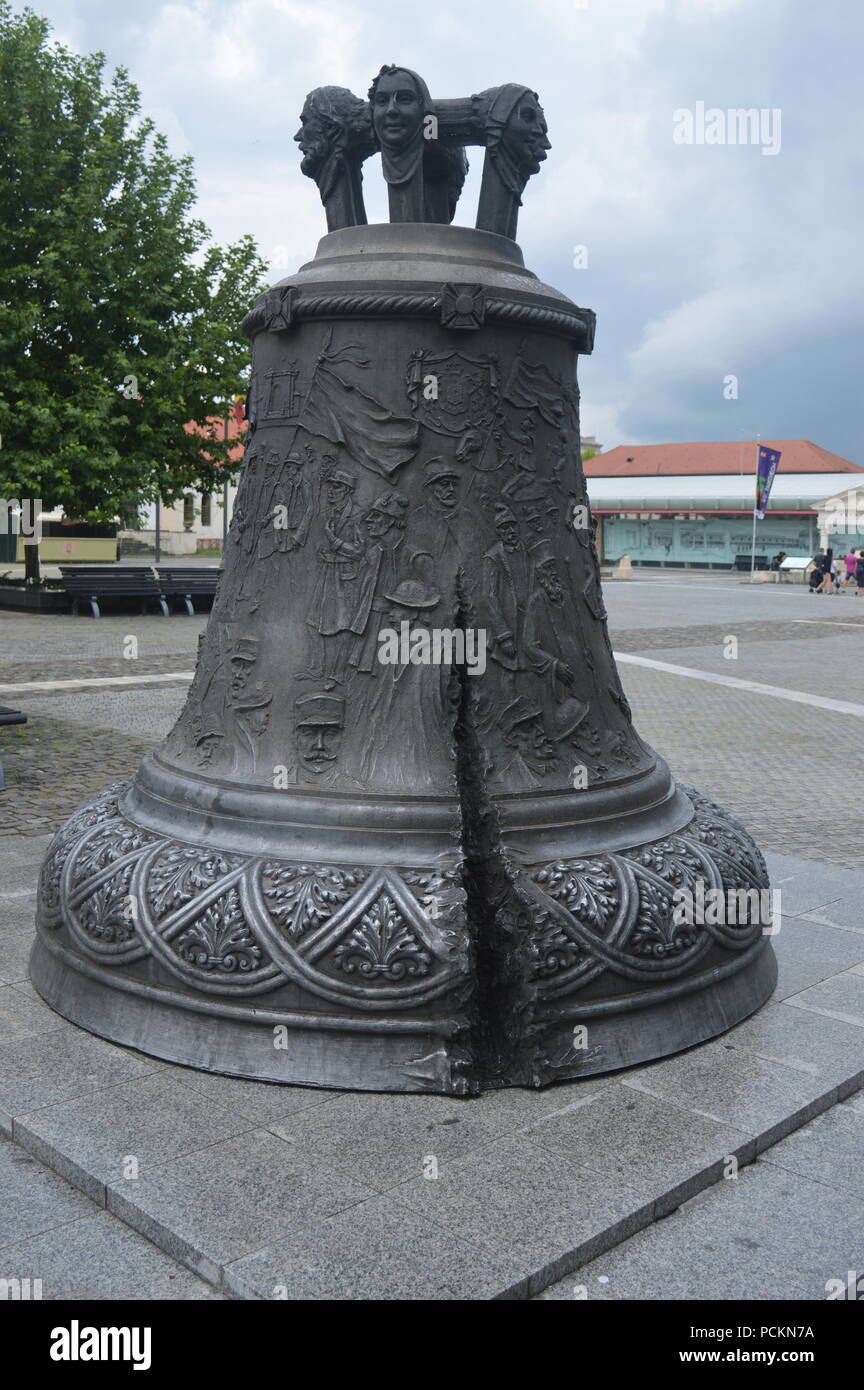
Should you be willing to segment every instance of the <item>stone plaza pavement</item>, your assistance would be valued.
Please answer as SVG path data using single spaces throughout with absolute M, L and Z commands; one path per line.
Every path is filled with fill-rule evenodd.
M 658 1063 L 535 1092 L 507 1091 L 468 1100 L 323 1092 L 208 1076 L 118 1048 L 67 1024 L 40 1001 L 26 979 L 36 874 L 52 828 L 87 796 L 132 771 L 141 752 L 166 733 L 182 704 L 202 618 L 27 618 L 0 612 L 0 702 L 25 710 L 31 723 L 0 732 L 8 789 L 0 795 L 0 1084 L 1 1278 L 42 1278 L 44 1298 L 228 1299 L 825 1299 L 827 1281 L 861 1269 L 864 1246 L 864 883 L 857 799 L 864 777 L 864 597 L 813 598 L 801 590 L 670 571 L 604 587 L 612 637 L 639 732 L 666 756 L 677 776 L 728 807 L 763 845 L 782 904 L 778 992 L 762 1011 L 720 1038 Z M 139 639 L 136 659 L 122 655 L 128 636 Z

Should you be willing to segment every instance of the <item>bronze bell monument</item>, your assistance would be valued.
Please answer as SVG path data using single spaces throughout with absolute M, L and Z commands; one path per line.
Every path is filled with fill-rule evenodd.
M 757 1008 L 773 990 L 777 964 L 756 902 L 768 884 L 763 858 L 745 831 L 717 807 L 673 782 L 666 764 L 637 735 L 612 656 L 580 451 L 577 355 L 592 351 L 594 317 L 527 271 L 514 236 L 522 192 L 550 148 L 542 109 L 533 90 L 513 83 L 463 99 L 434 100 L 416 72 L 385 67 L 364 100 L 341 88 L 321 87 L 307 97 L 296 138 L 326 210 L 328 229 L 313 260 L 258 299 L 244 322 L 253 343 L 245 459 L 219 587 L 183 713 L 162 746 L 144 758 L 135 777 L 80 809 L 53 838 L 42 872 L 31 979 L 48 1004 L 81 1027 L 147 1053 L 210 1071 L 308 1086 L 471 1095 L 485 1088 L 544 1085 L 653 1059 L 716 1035 Z M 466 145 L 486 149 L 476 229 L 451 225 L 467 167 Z M 389 191 L 390 223 L 366 225 L 361 165 L 378 151 Z M 746 905 L 740 913 L 687 911 L 710 893 Z

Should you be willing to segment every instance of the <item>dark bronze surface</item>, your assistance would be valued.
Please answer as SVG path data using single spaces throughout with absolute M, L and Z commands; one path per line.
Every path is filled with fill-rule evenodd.
M 488 1086 L 537 1085 L 643 1061 L 715 1035 L 760 1005 L 777 971 L 761 922 L 686 924 L 672 909 L 676 888 L 765 889 L 765 863 L 745 832 L 715 807 L 675 786 L 664 763 L 637 735 L 611 653 L 580 451 L 576 357 L 593 346 L 593 317 L 527 271 L 513 237 L 521 190 L 549 147 L 535 94 L 515 85 L 436 105 L 421 79 L 406 69 L 382 69 L 366 106 L 341 88 L 318 88 L 303 107 L 304 170 L 318 181 L 331 229 L 313 261 L 260 298 L 245 320 L 254 347 L 245 460 L 220 585 L 184 711 L 162 748 L 145 758 L 135 779 L 79 811 L 56 836 L 43 869 L 33 983 L 60 1012 L 100 1034 L 197 1067 L 304 1084 L 468 1094 Z M 487 144 L 477 230 L 450 226 L 459 165 L 470 142 Z M 366 227 L 360 190 L 361 160 L 380 147 L 391 198 L 391 225 Z M 422 134 L 428 117 L 437 120 L 437 143 Z

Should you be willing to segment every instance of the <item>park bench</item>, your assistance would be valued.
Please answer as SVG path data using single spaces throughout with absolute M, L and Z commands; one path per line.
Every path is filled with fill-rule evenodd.
M 4 706 L 0 706 L 0 727 L 27 723 L 27 716 L 20 712 Z M 0 761 L 0 790 L 4 790 L 5 782 L 2 761 Z
M 215 595 L 220 571 L 214 567 L 201 568 L 193 567 L 158 567 L 157 572 L 161 591 L 166 598 L 181 599 L 185 604 L 189 616 L 194 616 L 194 608 L 193 599 L 196 595 L 211 598 Z
M 745 571 L 749 572 L 751 569 L 751 554 L 736 554 L 733 567 L 739 571 Z M 753 566 L 754 570 L 767 570 L 769 566 L 768 556 L 764 555 L 755 555 Z
M 141 612 L 145 613 L 148 600 L 153 599 L 158 603 L 164 616 L 169 616 L 169 609 L 153 568 L 122 565 L 118 566 L 82 566 L 60 567 L 63 585 L 72 602 L 72 614 L 76 614 L 81 601 L 89 602 L 93 618 L 100 618 L 99 598 L 114 597 L 133 597 L 141 600 Z

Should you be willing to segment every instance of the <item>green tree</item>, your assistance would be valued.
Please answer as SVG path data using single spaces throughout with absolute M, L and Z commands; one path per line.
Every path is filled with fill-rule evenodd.
M 205 458 L 200 437 L 183 426 L 225 415 L 230 401 L 245 393 L 250 349 L 239 325 L 254 296 L 265 286 L 264 265 L 250 236 L 225 249 L 212 244 L 208 229 L 190 214 L 196 194 L 191 157 L 174 158 L 151 121 L 140 117 L 140 95 L 123 68 L 106 81 L 104 54 L 80 56 L 49 40 L 50 25 L 28 9 L 14 16 L 7 0 L 0 2 L 0 496 L 37 498 L 77 520 L 112 522 L 133 499 L 174 501 L 191 488 L 214 493 L 225 480 L 228 451 L 220 436 L 207 440 Z

